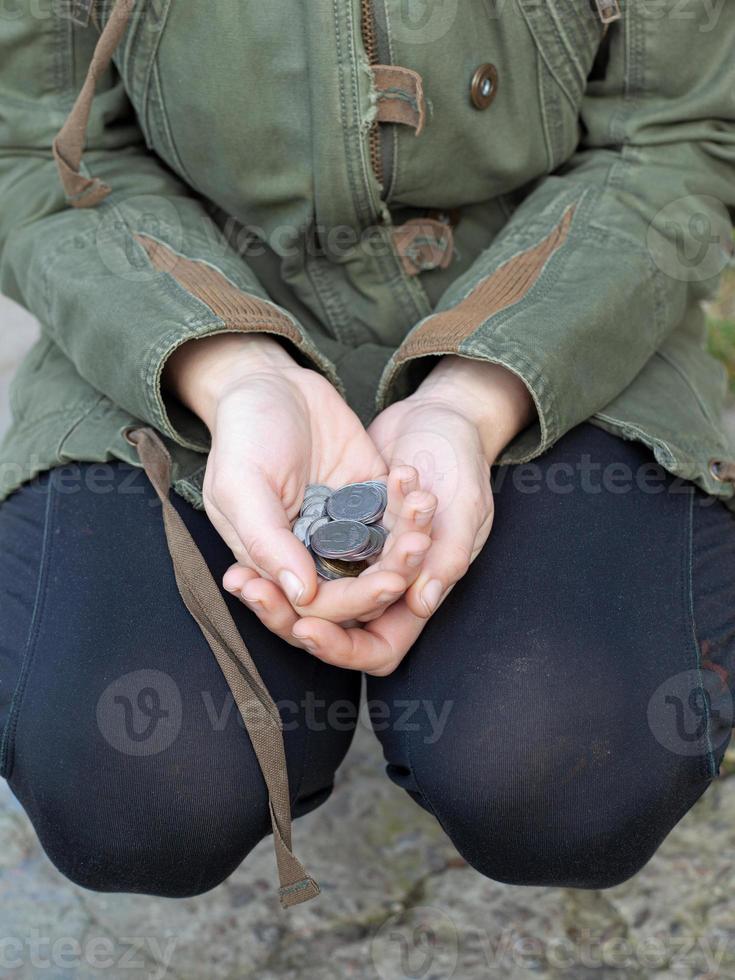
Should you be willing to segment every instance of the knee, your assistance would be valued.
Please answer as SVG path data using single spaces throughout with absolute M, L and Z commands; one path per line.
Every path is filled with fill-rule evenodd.
M 443 810 L 441 816 L 443 826 L 457 848 L 470 865 L 486 877 L 508 884 L 598 889 L 614 886 L 635 874 L 648 860 L 650 853 L 642 848 L 640 840 L 632 840 L 624 821 L 599 820 L 594 823 L 585 822 L 583 814 L 559 814 L 552 811 L 539 813 L 537 809 L 527 809 L 537 802 L 523 793 L 509 797 L 500 796 L 492 800 L 463 801 Z
M 45 793 L 27 808 L 43 849 L 56 868 L 73 883 L 94 891 L 136 893 L 173 898 L 197 896 L 222 883 L 266 834 L 270 826 L 267 804 L 259 787 L 254 790 L 251 804 L 239 797 L 225 800 L 220 792 L 215 800 L 202 786 L 190 793 L 178 786 L 159 786 L 155 795 L 133 795 L 125 799 L 105 794 L 104 787 L 95 787 L 81 803 L 78 795 L 72 801 L 67 794 Z
M 608 775 L 586 771 L 586 765 L 564 753 L 555 765 L 535 767 L 530 757 L 520 765 L 507 757 L 492 765 L 486 758 L 432 767 L 421 774 L 419 785 L 424 804 L 436 815 L 449 837 L 467 862 L 485 876 L 507 884 L 600 889 L 616 886 L 634 875 L 647 863 L 669 831 L 703 791 L 703 785 L 693 786 L 690 773 L 686 780 L 687 792 L 652 775 L 646 786 L 638 773 L 616 768 Z

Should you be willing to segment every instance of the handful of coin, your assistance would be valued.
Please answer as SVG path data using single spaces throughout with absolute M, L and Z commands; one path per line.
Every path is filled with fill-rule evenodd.
M 344 486 L 336 490 L 321 484 L 307 485 L 299 516 L 292 526 L 292 531 L 311 553 L 319 576 L 328 580 L 358 576 L 383 549 L 388 533 L 379 522 L 387 507 L 387 487 L 379 481 L 365 481 Z

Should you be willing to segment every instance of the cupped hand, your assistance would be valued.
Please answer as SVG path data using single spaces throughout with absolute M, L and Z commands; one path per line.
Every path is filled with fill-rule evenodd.
M 388 479 L 388 468 L 358 419 L 332 385 L 318 373 L 299 366 L 276 342 L 266 337 L 243 337 L 229 334 L 187 344 L 175 354 L 164 382 L 208 425 L 212 440 L 203 487 L 205 508 L 214 527 L 229 546 L 237 562 L 226 574 L 223 586 L 238 595 L 252 579 L 275 584 L 293 607 L 339 621 L 375 616 L 403 594 L 413 580 L 430 541 L 419 527 L 404 525 L 386 558 L 357 579 L 321 583 L 309 552 L 289 529 L 299 512 L 306 486 L 311 482 L 336 486 L 368 479 Z M 427 495 L 422 506 L 432 505 Z
M 389 407 L 375 419 L 368 431 L 389 468 L 415 467 L 422 490 L 433 494 L 438 502 L 433 520 L 431 545 L 413 582 L 403 597 L 361 628 L 341 628 L 334 623 L 311 616 L 295 622 L 291 629 L 306 649 L 327 662 L 381 676 L 393 671 L 419 636 L 429 618 L 464 574 L 489 538 L 494 512 L 489 469 L 505 445 L 533 419 L 534 407 L 524 383 L 500 366 L 446 358 L 414 395 Z
M 347 578 L 321 585 L 314 600 L 308 604 L 292 604 L 276 583 L 261 576 L 253 568 L 240 565 L 228 569 L 223 584 L 228 590 L 237 593 L 269 629 L 291 644 L 304 647 L 309 646 L 293 630 L 300 621 L 331 622 L 341 634 L 350 625 L 369 623 L 382 615 L 386 609 L 401 598 L 419 574 L 421 565 L 430 546 L 431 523 L 436 507 L 436 500 L 431 494 L 412 489 L 417 485 L 417 473 L 410 468 L 402 467 L 391 471 L 388 479 L 389 497 L 396 506 L 396 512 L 386 512 L 385 523 L 392 528 L 379 560 L 355 579 Z M 385 580 L 387 574 L 400 576 L 402 583 L 399 593 L 377 588 L 376 584 Z M 366 598 L 371 600 L 371 607 L 366 609 Z
M 368 430 L 391 471 L 414 475 L 402 504 L 408 520 L 414 499 L 426 493 L 435 498 L 438 506 L 432 510 L 431 543 L 407 589 L 377 616 L 372 616 L 359 627 L 346 627 L 321 616 L 312 609 L 292 608 L 270 583 L 260 584 L 253 579 L 243 588 L 243 595 L 265 624 L 284 638 L 296 638 L 300 645 L 327 662 L 380 675 L 393 671 L 451 588 L 462 577 L 490 534 L 493 512 L 489 462 L 485 457 L 477 425 L 455 406 L 419 393 L 393 405 L 375 420 Z

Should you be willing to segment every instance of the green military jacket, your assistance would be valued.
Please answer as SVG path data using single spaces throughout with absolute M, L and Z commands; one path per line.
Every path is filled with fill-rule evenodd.
M 0 496 L 52 465 L 75 460 L 138 460 L 123 432 L 142 421 L 160 431 L 173 455 L 176 489 L 199 507 L 208 435 L 201 423 L 160 389 L 161 370 L 178 345 L 222 331 L 264 331 L 279 337 L 299 360 L 326 374 L 366 422 L 382 407 L 412 391 L 440 355 L 449 353 L 504 365 L 525 381 L 537 406 L 538 420 L 507 447 L 502 462 L 530 461 L 583 419 L 649 446 L 666 469 L 733 503 L 735 452 L 721 428 L 724 371 L 707 355 L 701 301 L 713 295 L 732 243 L 730 215 L 735 204 L 735 3 L 725 0 L 448 0 L 414 3 L 397 0 L 219 0 L 215 5 L 186 0 L 19 0 L 0 12 L 0 289 L 37 315 L 43 334 L 16 376 L 12 393 L 13 424 L 0 450 Z M 81 91 L 74 126 L 51 147 Z M 73 158 L 81 118 L 87 145 L 81 164 Z

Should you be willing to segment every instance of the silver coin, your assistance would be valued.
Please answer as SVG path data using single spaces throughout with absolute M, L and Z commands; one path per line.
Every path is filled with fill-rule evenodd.
M 330 519 L 326 515 L 315 519 L 308 518 L 311 521 L 306 541 L 307 547 L 310 546 L 311 535 L 320 527 L 328 523 Z
M 327 502 L 327 513 L 335 520 L 350 520 L 369 524 L 380 519 L 384 513 L 387 501 L 386 493 L 373 484 L 369 483 L 360 483 L 347 485 L 334 493 Z
M 350 560 L 357 561 L 362 561 L 374 557 L 381 552 L 385 542 L 385 536 L 379 532 L 376 526 L 372 525 L 368 527 L 370 535 L 370 539 L 365 549 L 359 553 L 350 555 Z
M 314 497 L 321 497 L 325 498 L 331 495 L 333 491 L 331 488 L 325 485 L 317 484 L 308 484 L 304 492 L 304 500 Z
M 322 557 L 329 559 L 343 559 L 359 553 L 365 549 L 370 540 L 370 532 L 368 527 L 356 521 L 344 520 L 333 520 L 318 528 L 310 535 L 310 543 L 312 550 Z
M 388 496 L 388 491 L 387 486 L 383 481 L 371 480 L 369 481 L 364 481 L 363 485 L 375 487 L 381 494 L 383 499 L 383 508 L 387 508 Z
M 377 532 L 381 538 L 381 548 L 385 545 L 389 532 L 382 524 L 371 524 L 371 529 Z
M 311 522 L 311 526 L 309 529 L 309 534 L 313 534 L 318 527 L 324 527 L 325 524 L 329 524 L 329 518 L 325 516 L 326 517 L 319 517 L 314 521 Z
M 313 519 L 319 518 L 325 515 L 325 500 L 317 497 L 318 498 L 308 499 L 303 502 L 300 513 L 302 517 L 309 517 Z
M 312 518 L 302 516 L 295 521 L 292 527 L 292 531 L 297 538 L 308 547 L 309 533 L 311 526 L 314 522 Z

